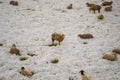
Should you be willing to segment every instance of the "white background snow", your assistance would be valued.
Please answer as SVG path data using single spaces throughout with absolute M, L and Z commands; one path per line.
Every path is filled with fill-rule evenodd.
M 20 6 L 13 6 L 9 4 L 10 0 L 0 0 L 0 7 L 0 43 L 4 44 L 0 48 L 0 80 L 71 80 L 68 78 L 72 78 L 75 80 L 81 80 L 79 71 L 82 69 L 87 73 L 85 73 L 89 78 L 91 80 L 120 80 L 120 54 L 117 61 L 110 61 L 102 59 L 102 53 L 111 53 L 113 48 L 120 48 L 120 0 L 113 0 L 113 12 L 105 12 L 103 6 L 101 12 L 101 13 L 96 12 L 96 14 L 89 12 L 88 8 L 85 3 L 89 2 L 101 5 L 102 1 L 100 0 L 18 0 Z M 56 46 L 50 47 L 45 45 L 51 44 L 51 33 L 56 32 L 65 34 L 65 38 L 63 42 L 62 42 L 60 46 Z M 27 77 L 20 74 L 19 71 L 22 66 L 36 73 L 30 78 Z M 11 55 L 9 52 L 10 46 L 15 43 L 21 52 L 21 56 Z M 82 34 L 84 33 L 89 33 L 93 34 L 94 38 L 85 40 L 77 37 L 78 34 Z M 97 17 L 99 14 L 103 14 L 106 18 L 103 20 L 98 20 Z M 52 64 L 50 61 L 56 58 L 60 61 L 56 64 Z M 73 4 L 73 9 L 69 10 L 65 8 L 71 3 Z M 28 59 L 24 61 L 20 61 L 20 57 L 28 57 Z M 32 57 L 28 56 L 27 53 L 32 53 L 38 55 Z M 86 42 L 89 44 L 82 44 Z M 29 8 L 31 10 L 25 10 Z

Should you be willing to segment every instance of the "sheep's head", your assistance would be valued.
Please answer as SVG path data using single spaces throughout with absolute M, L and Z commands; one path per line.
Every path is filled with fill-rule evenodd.
M 87 7 L 89 7 L 89 3 L 88 2 L 86 3 Z
M 83 76 L 85 71 L 83 70 L 82 70 L 78 73 L 81 73 Z
M 15 43 L 14 45 L 13 43 L 12 47 L 16 47 Z
M 78 34 L 78 37 L 82 36 L 80 35 L 82 34 Z
M 69 5 L 72 6 L 72 3 Z
M 82 72 L 86 72 L 83 70 L 79 71 Z
M 26 68 L 22 67 L 21 66 L 21 70 L 24 70 Z
M 110 2 L 113 3 L 113 1 Z

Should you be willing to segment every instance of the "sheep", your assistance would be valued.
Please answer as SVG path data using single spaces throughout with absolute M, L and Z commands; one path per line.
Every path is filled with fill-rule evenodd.
M 86 3 L 87 7 L 91 7 L 96 4 L 90 3 L 86 2 L 88 3 Z
M 118 58 L 117 59 L 117 54 L 108 54 L 104 53 L 102 58 L 108 60 L 112 61 L 116 61 Z
M 67 6 L 67 9 L 72 9 L 73 8 L 73 4 L 71 4 Z
M 120 54 L 120 49 L 113 49 L 112 52 L 119 54 Z
M 23 67 L 21 67 L 20 75 L 21 74 L 25 76 L 30 77 L 33 75 L 31 71 L 27 70 Z
M 92 5 L 89 9 L 90 13 L 92 11 L 94 11 L 94 14 L 97 9 L 100 14 L 101 6 L 99 5 Z
M 78 73 L 81 73 L 81 76 L 82 80 L 89 80 L 87 76 L 85 75 L 83 70 L 82 70 Z
M 18 1 L 14 0 L 11 0 L 10 3 L 11 5 L 18 6 L 19 4 L 18 5 Z
M 105 18 L 104 17 L 102 14 L 100 15 L 96 17 L 101 20 Z
M 108 6 L 110 7 L 107 7 L 103 10 L 108 11 L 112 11 L 112 6 Z
M 86 33 L 88 34 L 80 34 L 77 36 L 83 39 L 87 39 L 94 38 L 92 34 Z
M 104 1 L 102 4 L 102 6 L 105 6 L 112 5 L 113 1 L 107 2 L 109 1 Z
M 52 44 L 54 44 L 54 40 L 58 41 L 60 46 L 60 41 L 61 43 L 64 39 L 65 35 L 63 34 L 59 34 L 55 32 L 56 33 L 53 33 L 51 37 L 52 41 Z
M 13 44 L 12 47 L 11 47 L 9 52 L 12 54 L 20 55 L 20 50 L 18 49 L 17 48 L 15 44 Z

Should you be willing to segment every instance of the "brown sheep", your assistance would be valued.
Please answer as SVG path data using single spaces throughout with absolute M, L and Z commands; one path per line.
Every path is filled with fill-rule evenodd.
M 18 1 L 14 0 L 11 0 L 10 3 L 11 5 L 18 6 L 19 4 L 18 5 Z
M 103 10 L 108 11 L 112 11 L 112 6 L 108 6 L 110 7 L 107 7 Z
M 54 44 L 54 40 L 58 41 L 60 46 L 60 41 L 61 43 L 64 39 L 65 35 L 63 34 L 53 33 L 51 37 L 52 41 L 52 44 Z
M 10 49 L 10 53 L 13 54 L 20 55 L 20 50 L 16 48 L 16 45 L 14 43 Z
M 107 2 L 109 1 L 106 1 L 102 3 L 102 6 L 105 6 L 112 5 L 113 1 Z
M 85 75 L 83 70 L 82 70 L 78 73 L 81 73 L 81 80 L 89 80 L 87 76 Z
M 118 54 L 120 54 L 120 49 L 113 49 L 112 52 L 114 52 Z
M 94 14 L 97 9 L 100 14 L 101 6 L 100 5 L 92 5 L 89 9 L 89 11 L 94 11 Z
M 96 17 L 101 20 L 105 18 L 104 17 L 102 14 L 100 15 Z
M 67 6 L 67 9 L 72 9 L 73 7 L 73 5 L 71 4 Z
M 87 39 L 94 38 L 92 34 L 86 33 L 88 34 L 79 34 L 78 37 L 85 39 Z
M 111 61 L 115 61 L 119 58 L 117 58 L 117 54 L 103 54 L 103 57 L 101 58 L 106 59 Z
M 33 75 L 32 72 L 28 71 L 30 70 L 25 70 L 24 66 L 23 68 L 22 66 L 21 69 L 20 73 L 25 76 L 30 77 Z
M 91 7 L 96 4 L 90 3 L 86 2 L 88 3 L 86 3 L 87 7 Z

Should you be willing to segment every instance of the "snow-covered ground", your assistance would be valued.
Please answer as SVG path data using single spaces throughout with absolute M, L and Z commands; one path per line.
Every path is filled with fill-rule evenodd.
M 102 13 L 97 13 L 89 12 L 88 8 L 85 3 L 88 2 L 92 2 L 98 4 L 102 4 L 101 0 L 19 0 L 19 6 L 15 6 L 9 5 L 10 0 L 0 0 L 0 7 L 0 43 L 4 44 L 0 48 L 0 80 L 73 80 L 81 80 L 79 71 L 82 69 L 85 71 L 90 80 L 120 80 L 120 54 L 117 61 L 110 61 L 102 59 L 103 53 L 112 53 L 112 49 L 116 48 L 120 48 L 120 0 L 113 0 L 113 12 L 105 12 L 103 6 L 101 12 Z M 65 38 L 63 42 L 62 42 L 60 46 L 56 46 L 50 47 L 45 45 L 51 44 L 51 33 L 56 32 L 65 34 Z M 33 76 L 29 78 L 20 74 L 19 71 L 22 66 L 36 73 Z M 10 46 L 15 43 L 21 52 L 21 56 L 11 55 L 9 52 Z M 93 34 L 94 38 L 85 40 L 77 37 L 78 34 L 82 34 L 84 33 L 89 33 Z M 103 14 L 106 18 L 103 20 L 98 20 L 97 17 L 99 14 Z M 56 64 L 51 63 L 51 59 L 52 60 L 57 58 L 60 61 Z M 65 8 L 71 3 L 73 4 L 73 9 L 69 10 Z M 36 54 L 38 56 L 29 57 L 28 53 Z M 19 60 L 22 57 L 27 57 L 28 59 L 24 61 Z M 89 44 L 82 44 L 86 42 Z

